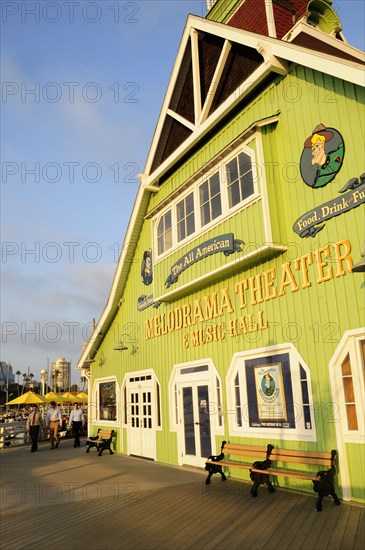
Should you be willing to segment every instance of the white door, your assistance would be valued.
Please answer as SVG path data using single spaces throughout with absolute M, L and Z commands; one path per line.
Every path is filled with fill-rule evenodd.
M 153 386 L 150 380 L 146 382 L 135 385 L 129 385 L 127 393 L 128 397 L 127 407 L 128 421 L 128 450 L 129 454 L 148 458 L 156 459 L 156 439 L 154 421 L 154 403 Z
M 209 388 L 207 383 L 201 382 L 194 382 L 186 384 L 180 386 L 180 413 L 181 439 L 182 457 L 183 463 L 195 466 L 202 466 L 206 458 L 211 455 L 211 421 L 209 409 Z

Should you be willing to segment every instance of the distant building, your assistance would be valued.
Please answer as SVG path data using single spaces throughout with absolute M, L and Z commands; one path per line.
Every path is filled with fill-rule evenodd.
M 62 390 L 66 390 L 69 389 L 71 382 L 71 362 L 67 361 L 63 358 L 57 358 L 57 360 L 51 363 L 51 374 L 50 385 L 55 388 Z
M 45 395 L 46 391 L 48 391 L 48 374 L 47 370 L 44 369 L 40 371 L 40 375 L 41 381 L 40 379 L 42 391 L 42 395 Z
M 6 362 L 1 361 L 0 364 L 0 386 L 2 386 L 8 384 L 14 384 L 15 382 L 15 376 L 13 372 L 13 369 L 11 365 L 6 363 Z

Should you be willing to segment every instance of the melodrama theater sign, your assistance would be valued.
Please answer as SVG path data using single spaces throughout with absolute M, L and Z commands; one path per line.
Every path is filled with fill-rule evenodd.
M 353 264 L 351 256 L 351 244 L 347 239 L 326 245 L 285 263 L 278 267 L 274 267 L 238 281 L 234 285 L 195 299 L 193 303 L 185 303 L 145 320 L 145 339 L 149 340 L 179 331 L 188 330 L 183 333 L 183 345 L 185 349 L 212 342 L 264 330 L 270 328 L 270 320 L 266 320 L 266 314 L 261 305 L 291 293 L 304 290 L 315 284 L 321 284 L 341 277 L 351 272 Z

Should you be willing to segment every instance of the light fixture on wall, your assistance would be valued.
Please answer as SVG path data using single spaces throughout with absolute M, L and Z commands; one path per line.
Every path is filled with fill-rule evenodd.
M 364 245 L 364 250 L 361 254 L 362 258 L 357 264 L 353 265 L 351 272 L 365 272 L 365 243 Z
M 112 349 L 116 351 L 121 351 L 128 350 L 128 347 L 123 344 L 123 342 L 120 342 Z
M 91 364 L 96 361 L 93 359 L 87 358 L 89 359 L 85 359 L 83 363 L 84 364 Z

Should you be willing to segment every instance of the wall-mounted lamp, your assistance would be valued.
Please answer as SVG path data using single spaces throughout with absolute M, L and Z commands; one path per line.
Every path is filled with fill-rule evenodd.
M 365 244 L 364 246 L 364 250 L 361 255 L 362 257 L 362 258 L 357 264 L 353 265 L 351 272 L 365 272 Z
M 128 350 L 128 347 L 126 346 L 121 342 L 120 342 L 112 349 L 116 351 L 121 351 Z
M 93 359 L 87 359 L 85 360 L 84 360 L 83 364 L 91 364 L 96 361 Z

